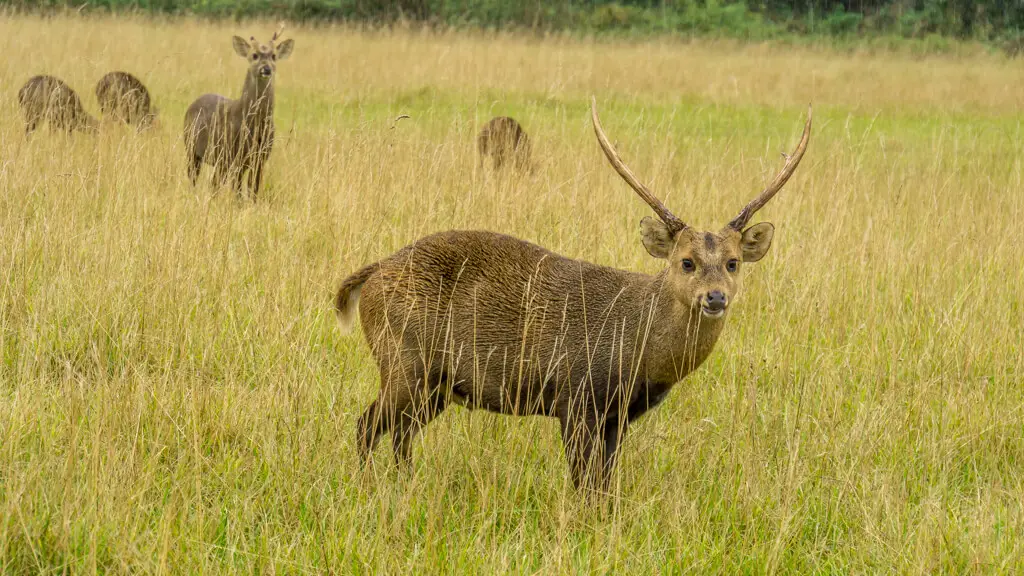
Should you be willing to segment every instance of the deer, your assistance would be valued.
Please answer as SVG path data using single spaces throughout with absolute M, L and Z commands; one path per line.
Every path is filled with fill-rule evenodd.
M 811 133 L 810 107 L 800 142 L 771 182 L 719 231 L 699 231 L 678 218 L 636 177 L 611 144 L 599 121 L 596 99 L 591 100 L 591 119 L 598 142 L 610 165 L 657 215 L 640 220 L 640 238 L 648 254 L 665 262 L 664 268 L 653 276 L 572 259 L 512 236 L 486 231 L 444 231 L 421 238 L 384 259 L 364 266 L 341 282 L 334 304 L 343 327 L 351 327 L 357 314 L 381 377 L 378 395 L 357 420 L 356 441 L 360 462 L 367 462 L 381 437 L 390 431 L 395 459 L 401 469 L 409 468 L 414 437 L 450 404 L 518 416 L 539 415 L 557 418 L 574 487 L 606 494 L 619 448 L 631 424 L 662 402 L 673 387 L 707 360 L 722 332 L 730 307 L 740 290 L 742 266 L 762 260 L 771 245 L 775 228 L 767 221 L 748 226 L 752 217 L 778 193 L 794 173 L 805 154 Z
M 114 71 L 105 75 L 100 79 L 95 88 L 95 93 L 102 115 L 123 123 L 136 126 L 141 130 L 151 127 L 157 119 L 158 109 L 152 105 L 150 94 L 144 84 L 136 77 L 128 72 L 120 71 Z
M 189 180 L 195 187 L 203 162 L 214 167 L 213 183 L 215 188 L 222 186 L 226 177 L 233 176 L 233 188 L 238 197 L 242 198 L 243 182 L 246 178 L 250 193 L 256 199 L 262 184 L 264 165 L 272 150 L 274 138 L 274 79 L 277 63 L 288 58 L 293 51 L 294 39 L 280 41 L 283 25 L 266 44 L 259 43 L 253 36 L 247 41 L 238 36 L 233 36 L 233 47 L 236 53 L 247 61 L 248 65 L 240 98 L 233 100 L 217 94 L 204 94 L 194 101 L 186 111 L 184 127 Z
M 66 83 L 57 77 L 46 75 L 38 75 L 29 79 L 18 92 L 18 103 L 25 117 L 26 135 L 31 134 L 45 120 L 52 130 L 62 130 L 70 134 L 72 131 L 95 132 L 99 125 L 96 119 L 86 112 L 77 93 Z
M 493 118 L 484 125 L 477 138 L 477 145 L 482 169 L 485 157 L 490 156 L 495 170 L 499 170 L 510 159 L 516 168 L 521 170 L 528 167 L 531 153 L 531 147 L 529 137 L 519 123 L 514 118 L 502 116 Z

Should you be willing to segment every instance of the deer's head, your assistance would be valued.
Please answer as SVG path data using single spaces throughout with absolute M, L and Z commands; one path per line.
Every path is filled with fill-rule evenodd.
M 264 82 L 271 80 L 276 70 L 276 63 L 289 57 L 294 47 L 294 39 L 288 39 L 280 42 L 280 36 L 283 30 L 283 25 L 274 34 L 268 44 L 262 44 L 252 36 L 248 41 L 238 36 L 233 36 L 233 47 L 237 54 L 249 62 L 249 73 L 254 78 Z
M 601 127 L 596 107 L 596 99 L 592 99 L 592 120 L 598 140 L 607 158 L 619 174 L 656 213 L 660 219 L 646 217 L 640 222 L 643 245 L 652 256 L 667 260 L 666 286 L 669 292 L 677 301 L 706 318 L 721 318 L 740 290 L 740 273 L 743 263 L 757 262 L 768 252 L 775 228 L 769 223 L 763 222 L 747 227 L 749 220 L 780 190 L 793 174 L 805 153 L 809 141 L 811 126 L 811 112 L 810 107 L 802 137 L 794 153 L 786 157 L 785 165 L 768 186 L 731 221 L 718 232 L 706 232 L 693 229 L 669 211 L 636 177 L 620 158 Z

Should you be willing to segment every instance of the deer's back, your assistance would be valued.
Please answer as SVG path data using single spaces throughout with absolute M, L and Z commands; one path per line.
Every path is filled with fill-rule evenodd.
M 481 153 L 489 153 L 499 148 L 515 148 L 519 146 L 520 141 L 526 138 L 525 132 L 517 121 L 510 117 L 496 117 L 489 121 L 482 129 L 478 137 L 478 147 Z
M 212 139 L 221 147 L 231 147 L 230 138 L 232 120 L 229 114 L 230 108 L 235 101 L 217 94 L 204 94 L 195 100 L 186 111 L 184 123 L 184 136 L 191 153 L 203 158 Z
M 101 109 L 105 113 L 114 113 L 129 121 L 140 120 L 150 112 L 151 102 L 149 92 L 141 81 L 131 74 L 124 72 L 109 72 L 96 85 L 96 96 Z
M 23 107 L 37 109 L 63 110 L 71 113 L 84 112 L 79 98 L 72 88 L 58 78 L 51 76 L 41 75 L 30 78 L 19 91 L 19 102 Z
M 223 115 L 234 101 L 226 97 L 216 94 L 209 93 L 198 97 L 187 109 L 185 118 L 187 129 L 191 122 L 211 122 L 217 114 Z

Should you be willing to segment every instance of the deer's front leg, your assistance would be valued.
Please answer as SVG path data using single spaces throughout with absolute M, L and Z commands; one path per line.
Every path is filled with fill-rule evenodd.
M 259 158 L 251 168 L 248 174 L 248 186 L 253 199 L 255 200 L 258 196 L 262 183 L 264 164 L 263 158 Z

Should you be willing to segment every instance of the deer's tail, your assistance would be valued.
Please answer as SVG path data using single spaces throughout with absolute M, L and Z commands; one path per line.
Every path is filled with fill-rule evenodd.
M 350 330 L 354 322 L 360 294 L 363 285 L 380 267 L 380 263 L 376 262 L 365 266 L 345 279 L 342 283 L 336 296 L 335 303 L 336 312 L 343 328 L 346 331 Z

